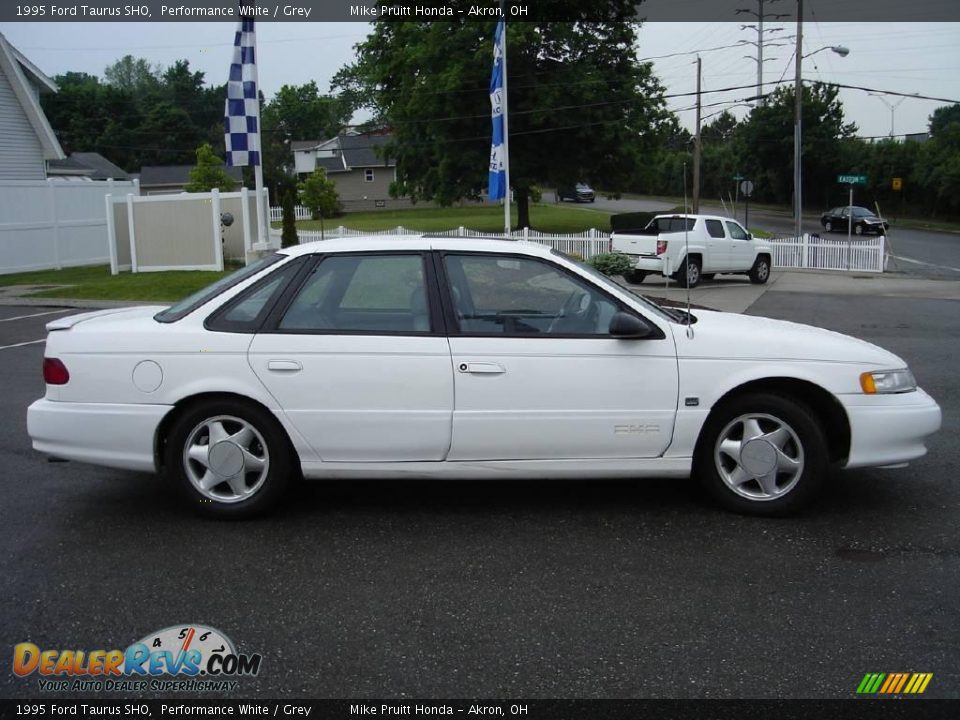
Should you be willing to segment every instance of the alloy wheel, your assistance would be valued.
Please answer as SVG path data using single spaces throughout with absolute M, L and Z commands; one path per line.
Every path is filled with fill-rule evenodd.
M 719 476 L 728 488 L 741 497 L 754 501 L 765 501 L 777 499 L 790 492 L 797 484 L 804 470 L 804 451 L 798 435 L 790 425 L 773 415 L 758 413 L 748 413 L 740 416 L 728 423 L 718 436 L 714 452 L 714 460 Z

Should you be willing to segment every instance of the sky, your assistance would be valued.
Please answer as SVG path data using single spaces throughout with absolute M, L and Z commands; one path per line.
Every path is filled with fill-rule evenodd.
M 803 79 L 821 80 L 885 91 L 924 95 L 960 102 L 960 23 L 850 23 L 806 21 L 804 25 L 804 50 Z M 17 23 L 0 23 L 0 33 L 50 76 L 73 70 L 101 76 L 105 67 L 127 53 L 167 67 L 180 58 L 189 60 L 192 69 L 203 71 L 209 84 L 225 83 L 231 58 L 234 23 Z M 671 95 L 696 90 L 695 60 L 698 52 L 702 60 L 703 117 L 707 123 L 725 108 L 742 118 L 749 108 L 737 102 L 756 94 L 753 88 L 721 93 L 711 92 L 720 88 L 755 84 L 757 67 L 754 46 L 740 41 L 757 41 L 756 30 L 742 29 L 740 23 L 655 23 L 644 24 L 639 33 L 639 57 L 654 58 L 654 71 Z M 257 23 L 261 89 L 269 99 L 283 84 L 300 84 L 313 80 L 326 92 L 334 73 L 353 60 L 353 46 L 364 39 L 371 28 L 365 23 L 306 22 L 302 23 Z M 860 90 L 841 90 L 846 119 L 855 122 L 861 137 L 882 137 L 894 134 L 926 132 L 930 113 L 947 102 L 885 95 L 877 97 Z M 767 27 L 782 29 L 767 34 L 764 69 L 764 81 L 794 81 L 795 24 L 767 23 Z M 669 107 L 678 111 L 682 124 L 692 131 L 695 121 L 692 97 L 669 98 Z M 822 49 L 841 44 L 850 50 L 846 58 Z M 770 46 L 780 36 L 783 46 Z

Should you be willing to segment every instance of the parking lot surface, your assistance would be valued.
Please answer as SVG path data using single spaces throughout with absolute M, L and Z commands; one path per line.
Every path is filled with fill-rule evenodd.
M 803 516 L 777 520 L 741 517 L 716 510 L 690 482 L 672 480 L 559 482 L 333 482 L 304 484 L 273 517 L 247 523 L 213 522 L 192 516 L 153 476 L 68 463 L 51 464 L 31 450 L 25 427 L 25 407 L 44 392 L 40 369 L 43 345 L 43 324 L 58 315 L 11 319 L 57 308 L 0 307 L 0 576 L 5 600 L 0 622 L 3 662 L 9 665 L 15 643 L 30 641 L 43 648 L 120 648 L 170 624 L 201 623 L 222 630 L 243 651 L 264 654 L 260 675 L 243 681 L 237 695 L 251 697 L 582 697 L 802 697 L 851 698 L 866 672 L 933 672 L 926 697 L 960 698 L 960 566 L 957 528 L 960 400 L 955 373 L 960 317 L 956 300 L 768 292 L 747 312 L 820 325 L 876 342 L 904 357 L 944 411 L 944 429 L 932 439 L 928 456 L 904 469 L 855 471 L 834 476 L 824 500 Z M 38 697 L 36 677 L 22 679 L 0 672 L 0 697 Z

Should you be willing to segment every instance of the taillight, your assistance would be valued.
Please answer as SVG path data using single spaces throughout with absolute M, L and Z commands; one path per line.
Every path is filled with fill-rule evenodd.
M 53 385 L 63 385 L 67 383 L 70 377 L 67 368 L 61 360 L 54 358 L 44 358 L 43 363 L 43 375 L 45 383 Z
M 656 246 L 656 255 L 660 255 L 666 252 L 668 244 L 668 242 L 663 240 L 658 240 Z

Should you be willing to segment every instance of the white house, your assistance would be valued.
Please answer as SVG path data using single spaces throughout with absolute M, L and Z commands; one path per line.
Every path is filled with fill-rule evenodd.
M 0 34 L 0 180 L 43 180 L 47 177 L 46 161 L 66 157 L 40 105 L 40 94 L 44 92 L 57 92 L 57 85 L 15 48 Z

